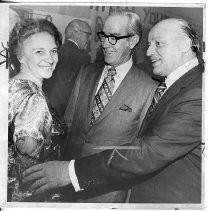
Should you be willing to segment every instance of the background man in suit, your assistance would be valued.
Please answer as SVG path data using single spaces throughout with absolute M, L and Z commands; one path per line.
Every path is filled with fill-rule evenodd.
M 36 178 L 37 180 L 32 187 L 39 193 L 52 187 L 63 186 L 72 182 L 76 190 L 80 190 L 80 194 L 94 192 L 99 195 L 100 190 L 110 191 L 115 187 L 114 184 L 120 181 L 123 185 L 133 185 L 129 202 L 142 203 L 201 203 L 201 128 L 202 106 L 202 74 L 203 70 L 197 59 L 196 54 L 198 51 L 198 39 L 196 33 L 186 21 L 178 19 L 166 19 L 156 24 L 151 30 L 148 37 L 149 45 L 146 55 L 150 56 L 154 69 L 154 73 L 165 77 L 166 90 L 162 92 L 162 96 L 157 103 L 153 102 L 145 117 L 144 121 L 135 141 L 129 146 L 125 146 L 117 147 L 113 150 L 107 150 L 100 153 L 68 162 L 53 162 L 38 165 L 26 171 L 24 182 Z M 75 170 L 76 179 L 69 176 L 68 169 L 73 167 Z M 154 98 L 155 100 L 160 92 L 159 86 Z M 52 171 L 54 166 L 57 166 L 56 172 Z M 74 181 L 78 179 L 78 183 Z
M 58 53 L 58 62 L 52 77 L 49 79 L 44 81 L 43 85 L 43 89 L 49 99 L 51 104 L 60 116 L 63 117 L 68 101 L 71 92 L 75 81 L 81 67 L 83 65 L 91 62 L 91 58 L 87 51 L 88 46 L 90 41 L 90 36 L 92 32 L 89 24 L 84 21 L 77 19 L 73 19 L 67 26 L 65 30 L 65 40 L 63 45 L 59 48 Z
M 131 142 L 142 123 L 144 117 L 153 97 L 156 87 L 156 83 L 146 74 L 141 70 L 134 66 L 131 55 L 134 48 L 138 43 L 141 37 L 142 28 L 139 16 L 133 13 L 120 11 L 116 11 L 111 14 L 104 23 L 103 31 L 98 33 L 99 38 L 103 49 L 105 62 L 90 64 L 81 69 L 70 98 L 67 109 L 65 113 L 65 122 L 67 123 L 69 131 L 67 145 L 62 153 L 65 160 L 68 160 L 86 156 L 104 150 L 104 146 L 113 148 L 115 146 Z M 124 202 L 126 197 L 126 191 L 114 192 L 82 202 Z M 108 84 L 109 80 L 104 81 L 111 67 L 115 67 L 116 75 L 112 76 L 115 83 L 111 98 L 109 102 L 103 94 L 101 86 L 105 89 L 111 89 Z M 105 95 L 109 94 L 105 90 Z M 100 117 L 97 116 L 100 111 Z M 100 107 L 103 107 L 102 112 Z

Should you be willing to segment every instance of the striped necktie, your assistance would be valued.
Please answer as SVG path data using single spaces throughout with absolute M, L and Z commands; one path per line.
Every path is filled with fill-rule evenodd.
M 113 67 L 111 67 L 108 71 L 106 76 L 103 81 L 103 82 L 94 98 L 93 111 L 92 109 L 91 120 L 90 125 L 92 126 L 99 117 L 105 108 L 105 107 L 111 99 L 114 88 L 115 82 L 114 76 L 116 75 L 116 69 Z
M 150 110 L 150 112 L 154 109 L 156 105 L 164 93 L 167 88 L 167 87 L 165 82 L 161 82 L 157 88 L 154 95 L 151 105 Z

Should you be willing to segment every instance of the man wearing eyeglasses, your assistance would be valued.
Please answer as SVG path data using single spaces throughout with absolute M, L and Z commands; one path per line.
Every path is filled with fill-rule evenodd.
M 96 63 L 83 67 L 80 72 L 69 100 L 65 115 L 65 120 L 68 126 L 68 135 L 67 146 L 62 154 L 65 160 L 75 159 L 97 153 L 106 149 L 112 149 L 116 146 L 131 143 L 137 134 L 146 113 L 151 103 L 156 87 L 156 83 L 143 71 L 139 69 L 133 64 L 132 53 L 135 47 L 140 41 L 142 33 L 142 27 L 139 16 L 137 14 L 129 12 L 115 11 L 107 19 L 104 24 L 103 31 L 97 33 L 103 49 L 105 63 Z M 79 196 L 84 199 L 77 202 L 89 202 L 98 203 L 125 202 L 128 191 L 114 191 L 107 194 L 103 194 L 104 190 L 100 190 L 102 195 L 94 197 L 94 190 L 87 195 Z M 74 171 L 73 162 L 71 162 L 69 169 L 71 179 L 75 185 L 76 191 L 78 186 L 76 177 Z M 116 188 L 121 184 L 115 184 Z M 69 197 L 66 192 L 67 199 Z
M 86 64 L 91 62 L 91 58 L 87 50 L 90 43 L 90 37 L 92 32 L 90 27 L 88 23 L 82 20 L 78 19 L 74 19 L 66 26 L 65 33 L 65 41 L 61 46 L 58 51 L 58 62 L 54 72 L 51 78 L 44 81 L 43 85 L 43 89 L 49 99 L 51 104 L 61 117 L 62 119 L 67 106 L 69 97 L 77 76 L 82 65 Z
M 64 153 L 64 160 L 73 159 L 89 155 L 94 154 L 105 149 L 131 142 L 140 126 L 146 112 L 151 102 L 157 84 L 145 73 L 134 65 L 132 59 L 132 53 L 135 47 L 140 41 L 142 33 L 142 26 L 138 15 L 130 12 L 115 11 L 107 18 L 104 24 L 103 31 L 97 33 L 103 49 L 104 57 L 105 62 L 88 65 L 81 70 L 76 83 L 75 88 L 71 95 L 65 115 L 65 120 L 68 125 L 69 130 L 68 139 L 68 144 Z M 124 202 L 127 191 L 116 191 L 114 192 L 93 198 L 89 195 L 90 199 L 81 202 Z M 110 69 L 114 69 L 114 74 L 112 77 L 114 84 L 110 99 L 106 99 L 107 94 L 106 89 L 111 89 L 108 84 L 109 80 L 104 81 L 109 73 Z M 101 86 L 106 90 L 103 93 Z M 77 97 L 77 89 L 79 93 Z

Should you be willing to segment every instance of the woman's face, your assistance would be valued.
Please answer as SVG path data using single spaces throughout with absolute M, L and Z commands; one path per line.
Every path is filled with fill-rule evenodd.
M 57 51 L 57 47 L 53 36 L 46 32 L 41 32 L 31 36 L 24 41 L 22 45 L 21 56 L 20 63 L 22 63 L 23 67 L 24 68 L 38 80 L 47 79 L 51 77 L 57 63 L 58 59 Z

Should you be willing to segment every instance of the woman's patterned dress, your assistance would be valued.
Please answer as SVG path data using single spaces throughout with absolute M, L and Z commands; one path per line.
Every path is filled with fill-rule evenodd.
M 64 141 L 65 129 L 65 124 L 58 119 L 52 109 L 51 109 L 43 92 L 36 84 L 29 80 L 15 79 L 9 79 L 9 99 L 8 114 L 9 112 L 8 120 L 9 132 L 8 155 L 8 201 L 16 202 L 21 201 L 59 201 L 60 193 L 52 192 L 46 193 L 38 197 L 33 195 L 33 193 L 29 191 L 30 184 L 26 185 L 22 184 L 22 174 L 25 169 L 35 164 L 51 160 L 58 160 L 60 155 L 60 148 Z M 34 142 L 35 147 L 33 151 L 30 155 L 21 153 L 17 148 L 16 144 L 18 140 L 24 140 L 25 137 L 32 137 Z

